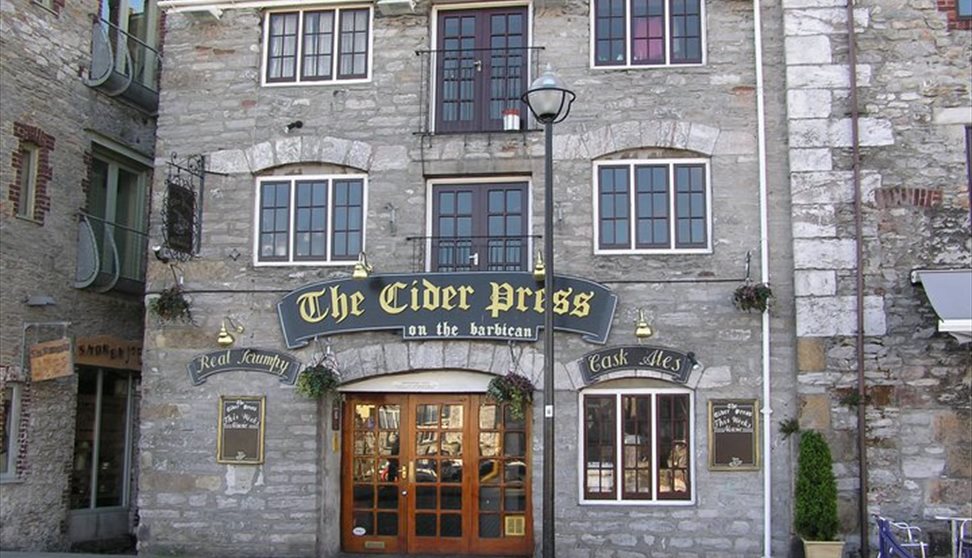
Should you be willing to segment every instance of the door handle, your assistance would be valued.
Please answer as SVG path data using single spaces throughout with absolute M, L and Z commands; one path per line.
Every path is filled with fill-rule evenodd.
M 406 465 L 402 465 L 399 469 L 399 476 L 400 478 L 405 479 L 407 474 L 407 467 Z

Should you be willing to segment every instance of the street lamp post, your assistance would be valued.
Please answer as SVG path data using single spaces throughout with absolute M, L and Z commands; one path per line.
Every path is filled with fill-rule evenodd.
M 555 557 L 554 534 L 554 377 L 553 371 L 554 355 L 554 326 L 553 303 L 554 278 L 553 235 L 553 124 L 566 119 L 576 95 L 566 88 L 548 65 L 544 73 L 533 82 L 530 89 L 520 97 L 527 105 L 537 121 L 545 126 L 545 160 L 544 181 L 545 187 L 544 224 L 544 253 L 545 271 L 543 283 L 544 293 L 544 351 L 543 396 L 544 407 L 542 497 L 543 536 L 542 553 L 543 558 Z

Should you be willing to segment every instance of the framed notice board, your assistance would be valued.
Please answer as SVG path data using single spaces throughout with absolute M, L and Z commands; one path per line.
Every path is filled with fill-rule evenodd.
M 759 437 L 758 400 L 710 400 L 708 404 L 709 452 L 709 469 L 714 470 L 755 470 L 759 468 L 759 452 L 758 443 Z
M 219 405 L 219 417 L 217 443 L 217 462 L 228 464 L 259 464 L 264 462 L 265 402 L 265 396 L 220 396 Z

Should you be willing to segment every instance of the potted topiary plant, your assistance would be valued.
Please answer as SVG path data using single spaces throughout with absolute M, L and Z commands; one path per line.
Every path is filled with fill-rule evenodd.
M 192 323 L 192 318 L 190 306 L 190 302 L 181 288 L 177 283 L 175 286 L 162 290 L 159 295 L 150 302 L 150 310 L 163 322 L 169 322 L 179 320 L 188 323 Z
M 496 376 L 490 382 L 487 389 L 487 395 L 496 402 L 509 404 L 513 417 L 520 419 L 524 418 L 526 408 L 532 404 L 535 387 L 530 379 L 520 374 L 514 372 L 510 372 L 503 376 Z
M 770 300 L 773 296 L 772 291 L 768 283 L 754 283 L 748 280 L 734 290 L 733 303 L 737 308 L 748 312 L 755 309 L 762 313 L 767 310 Z
M 843 541 L 835 541 L 838 529 L 837 496 L 836 483 L 832 468 L 832 459 L 830 449 L 820 432 L 809 430 L 801 433 L 795 491 L 794 528 L 803 541 L 806 558 L 838 558 L 842 557 Z

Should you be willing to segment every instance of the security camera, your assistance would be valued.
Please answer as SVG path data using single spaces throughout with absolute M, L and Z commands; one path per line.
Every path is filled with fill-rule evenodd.
M 166 254 L 167 250 L 166 250 L 160 245 L 153 245 L 152 249 L 157 260 L 164 264 L 168 264 L 170 262 L 170 258 Z

